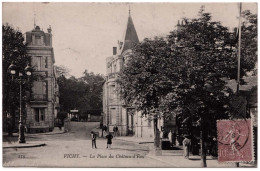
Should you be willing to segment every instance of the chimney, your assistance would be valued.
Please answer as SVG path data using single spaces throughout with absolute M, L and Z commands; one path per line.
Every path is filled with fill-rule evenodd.
M 51 26 L 49 26 L 48 30 L 47 28 L 48 33 L 51 33 L 52 31 Z
M 113 55 L 116 55 L 117 53 L 117 47 L 113 47 Z

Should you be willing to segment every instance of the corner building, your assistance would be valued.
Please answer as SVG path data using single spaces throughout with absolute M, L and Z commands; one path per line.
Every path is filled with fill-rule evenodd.
M 119 129 L 119 134 L 124 136 L 127 135 L 134 135 L 140 137 L 152 137 L 153 135 L 152 121 L 147 117 L 141 117 L 141 112 L 137 112 L 134 108 L 125 105 L 119 94 L 116 90 L 119 86 L 116 81 L 118 73 L 121 69 L 128 57 L 130 57 L 132 53 L 132 49 L 138 42 L 139 44 L 139 39 L 129 10 L 129 15 L 127 24 L 125 32 L 123 36 L 124 40 L 118 42 L 118 47 L 113 47 L 113 55 L 106 58 L 106 81 L 103 86 L 103 124 L 108 126 L 108 132 L 112 132 L 115 124 Z
M 37 80 L 33 81 L 32 93 L 30 96 L 30 101 L 27 105 L 26 113 L 27 112 L 26 122 L 27 132 L 45 132 L 52 131 L 54 127 L 54 120 L 59 110 L 59 88 L 57 83 L 56 74 L 56 70 L 54 65 L 55 61 L 53 49 L 52 44 L 52 30 L 50 27 L 47 29 L 47 33 L 41 30 L 39 26 L 37 26 L 31 31 L 26 33 L 26 42 L 28 45 L 27 53 L 31 58 L 31 65 L 34 70 L 33 75 L 37 77 Z

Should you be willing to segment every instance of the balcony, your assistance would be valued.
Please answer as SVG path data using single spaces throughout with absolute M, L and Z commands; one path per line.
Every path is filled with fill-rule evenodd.
M 31 99 L 33 101 L 47 101 L 48 99 L 47 98 L 47 94 L 32 94 Z

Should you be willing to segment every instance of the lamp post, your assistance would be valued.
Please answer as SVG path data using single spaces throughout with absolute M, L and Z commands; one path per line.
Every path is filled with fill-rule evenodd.
M 19 105 L 20 103 L 19 112 L 20 116 L 19 121 L 19 135 L 18 142 L 21 143 L 25 143 L 26 141 L 25 142 L 24 129 L 25 131 L 22 118 L 23 117 L 22 112 L 22 84 L 27 80 L 23 79 L 24 74 L 29 78 L 31 75 L 31 69 L 29 65 L 27 65 L 25 69 L 23 71 L 19 70 L 17 68 L 13 63 L 8 67 L 8 71 L 12 76 L 12 81 L 13 81 L 15 74 L 16 76 L 16 71 L 18 70 L 18 75 L 19 79 L 18 80 L 20 88 L 20 96 Z

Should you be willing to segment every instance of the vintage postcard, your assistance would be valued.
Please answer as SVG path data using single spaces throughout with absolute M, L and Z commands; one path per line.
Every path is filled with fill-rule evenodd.
M 201 167 L 220 168 L 244 167 L 253 168 L 257 167 L 257 132 L 258 124 L 257 89 L 258 23 L 258 2 L 216 3 L 181 3 L 161 2 L 126 3 L 112 2 L 108 3 L 88 2 L 2 2 L 2 147 L 3 167 L 46 167 L 127 168 L 131 167 L 176 168 L 196 168 Z

